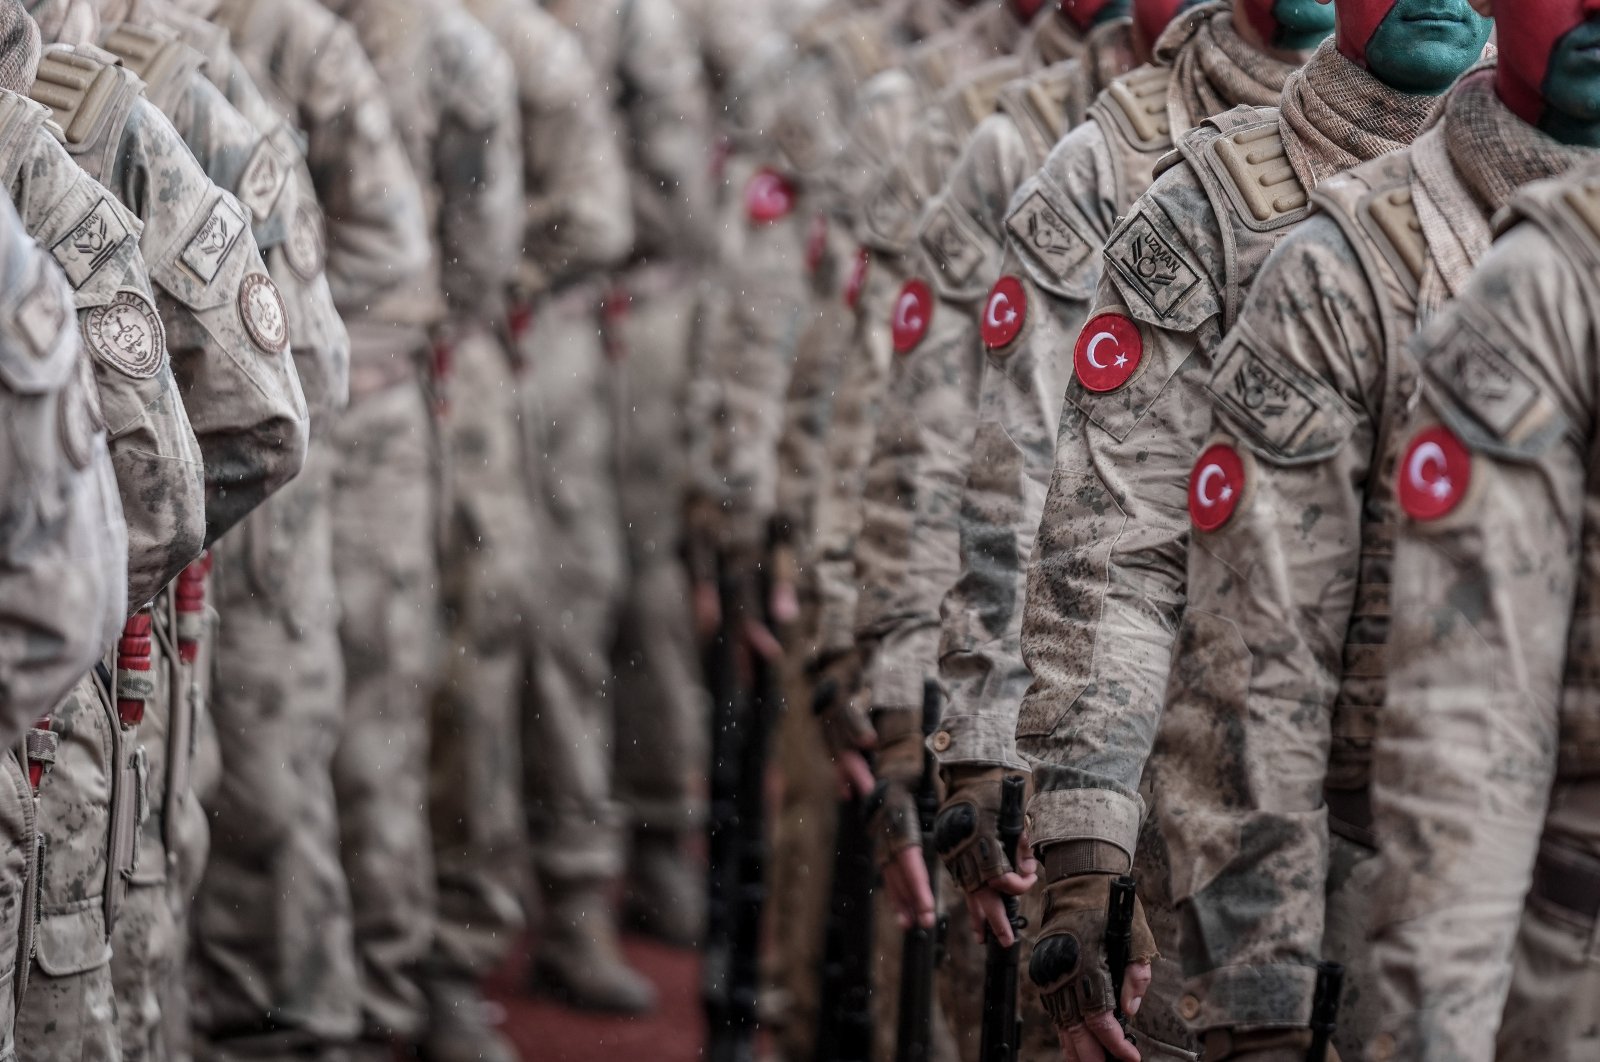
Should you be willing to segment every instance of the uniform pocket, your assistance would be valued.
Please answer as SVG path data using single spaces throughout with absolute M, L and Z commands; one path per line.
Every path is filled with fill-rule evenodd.
M 84 973 L 109 963 L 111 950 L 103 909 L 99 897 L 79 902 L 68 910 L 40 918 L 36 937 L 36 956 L 40 968 L 47 976 L 62 977 Z

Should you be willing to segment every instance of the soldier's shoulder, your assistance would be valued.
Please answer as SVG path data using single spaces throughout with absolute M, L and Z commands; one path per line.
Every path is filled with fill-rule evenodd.
M 1215 205 L 1231 219 L 1250 229 L 1262 232 L 1279 229 L 1305 219 L 1310 194 L 1292 165 L 1282 132 L 1277 108 L 1241 106 L 1212 117 L 1179 138 L 1178 153 L 1187 159 L 1207 186 L 1221 193 L 1224 201 Z
M 116 57 L 145 84 L 145 94 L 161 109 L 170 113 L 173 104 L 180 94 L 187 91 L 193 77 L 207 61 L 203 54 L 183 41 L 177 32 L 166 27 L 123 22 L 108 27 L 102 35 L 101 46 Z
M 506 115 L 506 104 L 515 93 L 515 77 L 511 60 L 484 25 L 461 9 L 451 7 L 432 23 L 434 88 L 445 107 L 458 120 L 473 128 L 487 128 Z
M 49 109 L 51 118 L 69 150 L 76 152 L 90 149 L 116 133 L 142 96 L 143 84 L 133 72 L 123 67 L 118 57 L 100 48 L 89 45 L 54 45 L 44 51 L 29 97 Z
M 1116 78 L 1101 92 L 1093 107 L 1107 119 L 1107 125 L 1121 135 L 1133 146 L 1146 150 L 1164 150 L 1172 143 L 1170 119 L 1167 110 L 1167 97 L 1172 74 L 1171 67 L 1146 64 Z

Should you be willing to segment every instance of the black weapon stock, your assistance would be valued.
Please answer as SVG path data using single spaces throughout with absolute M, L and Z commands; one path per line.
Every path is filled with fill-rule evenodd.
M 815 1062 L 870 1062 L 872 1047 L 871 971 L 872 899 L 875 871 L 866 799 L 852 798 L 840 802 L 829 912 L 826 926 L 820 995 L 819 1025 L 814 1052 Z M 819 715 L 828 710 L 840 692 L 831 681 L 823 681 L 814 692 L 813 711 Z
M 1016 939 L 1010 947 L 1002 946 L 992 932 L 987 932 L 984 998 L 981 1021 L 980 1062 L 1016 1062 L 1021 1038 L 1021 1024 L 1018 1012 L 1020 933 L 1027 923 L 1020 915 L 1018 898 L 1007 895 L 1004 899 L 1005 912 Z M 1017 851 L 1024 826 L 1023 809 L 1026 780 L 1019 774 L 1003 779 L 998 831 L 1003 850 L 1012 866 L 1016 867 Z
M 1104 946 L 1113 992 L 1113 1012 L 1125 1035 L 1131 1043 L 1134 1039 L 1128 1028 L 1128 1019 L 1122 1009 L 1120 1000 L 1123 982 L 1131 956 L 1132 944 L 1132 928 L 1135 909 L 1136 883 L 1133 877 L 1124 874 L 1112 882 L 1108 902 Z M 1107 1051 L 1106 1057 L 1109 1061 L 1113 1056 Z
M 940 931 L 937 925 L 931 928 L 915 925 L 905 932 L 901 961 L 901 976 L 897 1031 L 897 1062 L 927 1062 L 931 1055 L 934 978 L 938 956 Z M 939 807 L 937 762 L 925 744 L 938 728 L 941 708 L 941 692 L 937 681 L 925 681 L 922 711 L 922 735 L 924 740 L 923 769 L 916 795 L 923 859 L 937 910 L 938 894 L 938 859 L 933 846 L 933 830 Z
M 704 663 L 708 692 L 712 700 L 711 727 L 706 941 L 702 983 L 702 998 L 707 1027 L 708 1054 L 723 1059 L 731 1049 L 733 925 L 732 903 L 738 859 L 737 806 L 739 764 L 738 747 L 741 692 L 738 676 L 736 628 L 737 585 L 721 572 L 717 574 L 722 623 L 705 650 Z
M 1307 1054 L 1307 1062 L 1325 1062 L 1335 1033 L 1342 992 L 1344 969 L 1341 964 L 1334 962 L 1323 962 L 1318 965 L 1313 1002 L 1311 1023 L 1312 1041 Z

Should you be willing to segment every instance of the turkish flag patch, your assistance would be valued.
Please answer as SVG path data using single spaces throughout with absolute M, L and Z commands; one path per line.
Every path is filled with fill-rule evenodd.
M 847 308 L 854 310 L 858 308 L 864 288 L 871 259 L 871 253 L 868 248 L 862 247 L 858 249 L 855 261 L 844 288 L 843 299 Z
M 893 347 L 896 353 L 904 355 L 914 351 L 925 336 L 931 323 L 933 308 L 932 294 L 927 284 L 918 279 L 912 279 L 903 286 L 896 300 L 891 317 L 891 328 Z
M 1471 483 L 1472 455 L 1453 432 L 1441 425 L 1433 425 L 1420 431 L 1408 445 L 1398 471 L 1397 495 L 1402 509 L 1413 519 L 1426 522 L 1442 518 L 1457 508 L 1465 496 Z
M 1026 292 L 1020 280 L 1012 275 L 1001 276 L 993 287 L 984 308 L 981 326 L 982 339 L 988 349 L 993 350 L 1006 346 L 1017 338 L 1026 320 L 1027 304 Z
M 1075 372 L 1081 384 L 1092 393 L 1108 393 L 1122 387 L 1137 371 L 1143 357 L 1143 337 L 1136 323 L 1122 313 L 1104 313 L 1090 320 L 1080 334 L 1074 352 Z
M 1191 475 L 1188 496 L 1188 507 L 1193 526 L 1204 533 L 1219 530 L 1231 519 L 1241 500 L 1246 482 L 1245 464 L 1235 447 L 1225 443 L 1218 443 L 1206 449 L 1195 463 Z
M 796 196 L 794 185 L 785 177 L 772 168 L 763 168 L 752 176 L 745 188 L 745 203 L 749 219 L 756 224 L 770 224 L 787 216 L 793 210 Z

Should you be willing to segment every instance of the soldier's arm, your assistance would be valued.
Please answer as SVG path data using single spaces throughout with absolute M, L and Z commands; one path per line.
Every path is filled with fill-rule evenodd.
M 115 635 L 126 612 L 127 539 L 93 381 L 73 316 L 72 290 L 46 252 L 32 242 L 8 200 L 0 206 L 0 293 L 0 407 L 8 430 L 0 440 L 0 467 L 5 470 L 0 498 L 0 595 L 9 603 L 0 622 L 0 741 L 12 743 L 86 673 Z
M 1349 244 L 1333 221 L 1320 215 L 1304 223 L 1270 258 L 1208 375 L 1215 422 L 1187 472 L 1192 523 L 1187 607 L 1177 636 L 1158 760 L 1162 798 L 1158 811 L 1171 858 L 1174 898 L 1196 925 L 1227 925 L 1227 932 L 1185 935 L 1187 987 L 1203 1006 L 1194 1024 L 1199 1030 L 1308 1026 L 1317 964 L 1322 954 L 1329 834 L 1326 803 L 1333 706 L 1348 667 L 1361 667 L 1361 653 L 1346 657 L 1346 642 L 1362 566 L 1363 509 L 1373 483 L 1375 434 L 1384 392 L 1383 333 L 1373 293 Z M 1256 901 L 1263 888 L 1273 890 L 1273 904 Z
M 266 271 L 248 224 L 247 212 L 232 195 L 213 185 L 167 119 L 142 98 L 134 107 L 117 174 L 135 212 L 151 220 L 143 238 L 182 398 L 206 465 L 206 543 L 214 541 L 300 471 L 306 452 L 310 421 L 290 352 L 287 308 Z
M 505 319 L 503 300 L 519 258 L 523 234 L 513 222 L 522 207 L 522 175 L 519 154 L 519 122 L 514 75 L 510 61 L 486 29 L 459 10 L 435 29 L 439 39 L 437 84 L 446 97 L 432 165 L 440 199 L 439 240 L 443 287 L 453 319 L 495 323 Z
M 1400 437 L 1412 440 L 1442 418 L 1469 453 L 1466 497 L 1443 518 L 1428 523 L 1402 518 L 1394 561 L 1390 676 L 1372 773 L 1383 886 L 1375 898 L 1374 933 L 1386 1032 L 1395 1038 L 1396 1057 L 1434 1060 L 1491 1056 L 1511 970 L 1512 950 L 1538 850 L 1560 742 L 1563 670 L 1580 677 L 1591 668 L 1594 623 L 1573 590 L 1596 546 L 1584 510 L 1594 465 L 1596 365 L 1595 309 L 1573 272 L 1538 231 L 1526 224 L 1504 238 L 1459 300 L 1424 334 L 1416 350 L 1420 365 L 1440 365 L 1444 381 L 1466 382 L 1453 367 L 1461 354 L 1495 367 L 1487 380 L 1508 385 L 1452 399 L 1429 372 L 1423 400 Z M 1505 395 L 1534 397 L 1527 418 L 1505 419 Z
M 430 248 L 421 185 L 412 168 L 375 71 L 350 26 L 317 8 L 318 16 L 327 18 L 327 32 L 288 76 L 300 76 L 309 87 L 299 117 L 308 139 L 307 158 L 327 221 L 327 274 L 338 306 L 359 313 L 397 285 L 408 282 L 429 265 Z

